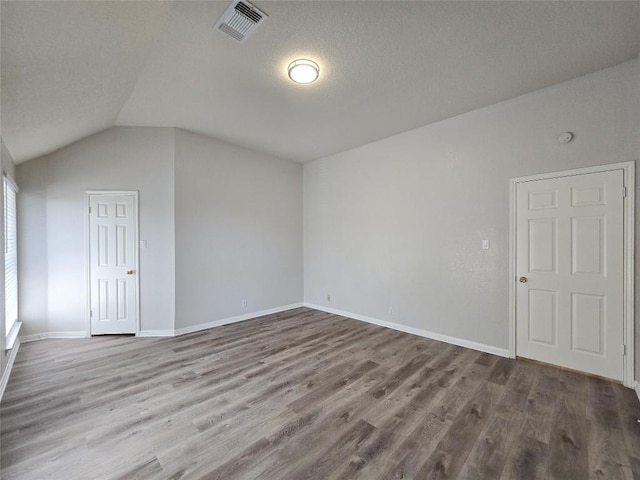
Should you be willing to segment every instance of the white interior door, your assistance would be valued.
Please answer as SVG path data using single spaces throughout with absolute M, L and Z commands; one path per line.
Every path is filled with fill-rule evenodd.
M 90 218 L 89 244 L 90 248 L 90 302 L 91 334 L 118 334 L 137 333 L 137 274 L 136 270 L 137 222 L 137 203 L 134 194 L 92 194 L 89 196 Z
M 624 271 L 623 170 L 616 170 L 517 183 L 516 230 L 516 347 L 517 355 L 618 380 L 623 379 L 624 331 Z

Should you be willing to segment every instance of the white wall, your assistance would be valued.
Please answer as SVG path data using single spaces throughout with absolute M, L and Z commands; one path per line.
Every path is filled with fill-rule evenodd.
M 176 281 L 176 329 L 183 328 L 302 302 L 302 165 L 181 130 L 175 131 Z M 247 308 L 241 305 L 246 298 Z
M 639 139 L 638 60 L 618 66 L 326 158 L 304 165 L 304 301 L 497 347 L 508 348 L 508 241 L 509 179 L 524 175 L 639 159 Z M 576 140 L 563 146 L 556 141 L 559 132 L 574 131 Z M 490 239 L 491 250 L 481 250 L 481 239 Z M 640 359 L 640 341 L 636 351 Z
M 85 190 L 92 189 L 138 190 L 140 206 L 140 238 L 148 240 L 148 249 L 140 251 L 140 284 L 141 328 L 145 330 L 173 329 L 174 307 L 174 179 L 173 172 L 174 134 L 171 128 L 128 128 L 114 127 L 75 143 L 50 155 L 18 165 L 16 171 L 20 190 L 18 206 L 19 212 L 20 320 L 24 322 L 22 335 L 46 332 L 78 332 L 86 329 L 87 287 L 85 245 Z

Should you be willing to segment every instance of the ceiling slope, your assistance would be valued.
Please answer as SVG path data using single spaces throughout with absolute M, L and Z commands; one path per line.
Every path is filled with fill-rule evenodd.
M 270 17 L 248 42 L 239 44 L 211 29 L 227 3 L 196 2 L 178 3 L 172 8 L 170 25 L 147 64 L 132 95 L 120 113 L 116 124 L 177 126 L 283 157 L 305 162 L 529 92 L 635 58 L 638 53 L 639 2 L 275 2 L 265 1 L 257 3 Z M 286 67 L 291 60 L 309 56 L 321 65 L 320 81 L 303 87 L 287 80 Z
M 168 19 L 169 4 L 164 2 L 104 2 L 74 1 L 11 2 L 3 1 L 1 7 L 1 134 L 15 161 L 19 162 L 48 153 L 112 125 L 136 83 L 150 51 Z
M 211 28 L 227 6 L 227 2 L 172 2 L 167 14 L 166 4 L 154 2 L 47 2 L 42 9 L 13 2 L 2 14 L 2 78 L 3 136 L 18 162 L 110 125 L 179 127 L 289 159 L 304 162 L 371 142 L 391 135 L 498 102 L 635 58 L 639 51 L 640 2 L 356 2 L 306 1 L 290 2 L 254 0 L 270 19 L 248 40 L 241 45 Z M 287 79 L 286 64 L 298 57 L 309 57 L 320 63 L 321 79 L 312 85 L 295 85 Z

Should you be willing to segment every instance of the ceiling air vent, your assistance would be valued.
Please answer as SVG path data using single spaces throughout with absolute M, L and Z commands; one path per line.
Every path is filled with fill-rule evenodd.
M 268 17 L 265 13 L 258 9 L 250 3 L 246 1 L 235 1 L 230 4 L 214 27 L 229 37 L 241 42 L 248 38 Z

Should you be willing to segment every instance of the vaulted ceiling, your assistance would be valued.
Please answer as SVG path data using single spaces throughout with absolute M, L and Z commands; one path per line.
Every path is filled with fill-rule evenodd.
M 278 156 L 305 162 L 507 99 L 638 57 L 640 46 L 640 2 L 525 2 L 439 2 L 273 1 L 254 0 L 270 17 L 245 43 L 238 43 L 212 28 L 229 3 L 225 2 L 1 1 L 1 134 L 15 161 L 20 162 L 45 154 L 113 125 L 180 127 Z M 312 85 L 296 85 L 287 78 L 286 67 L 293 58 L 309 57 L 320 63 L 321 79 Z

